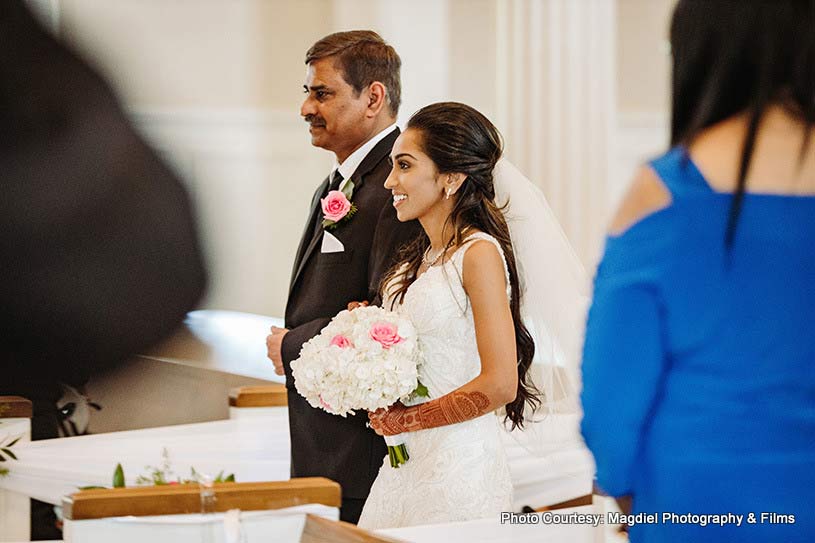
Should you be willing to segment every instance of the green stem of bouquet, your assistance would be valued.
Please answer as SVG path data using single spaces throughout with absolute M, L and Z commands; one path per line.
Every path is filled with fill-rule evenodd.
M 390 464 L 392 468 L 398 468 L 402 464 L 406 463 L 409 458 L 406 446 L 403 444 L 395 446 L 388 446 L 388 452 L 389 456 Z

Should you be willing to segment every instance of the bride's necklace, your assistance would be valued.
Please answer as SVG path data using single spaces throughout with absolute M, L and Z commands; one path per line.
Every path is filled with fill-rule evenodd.
M 447 244 L 435 255 L 431 256 L 431 246 L 428 246 L 425 251 L 422 258 L 422 262 L 428 269 L 432 267 L 438 263 L 438 262 L 447 251 L 447 250 L 453 246 L 455 238 L 451 238 Z M 462 232 L 462 236 L 469 231 L 469 227 L 465 227 Z
M 431 246 L 428 246 L 423 255 L 422 261 L 428 268 L 432 267 L 439 261 L 446 251 L 446 247 L 441 249 L 437 254 L 431 257 Z

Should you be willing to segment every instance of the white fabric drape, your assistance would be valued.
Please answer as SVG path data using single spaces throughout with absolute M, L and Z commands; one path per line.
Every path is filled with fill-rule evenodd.
M 608 214 L 609 176 L 615 105 L 615 2 L 611 0 L 496 0 L 497 61 L 496 94 L 498 108 L 496 122 L 507 140 L 506 155 L 524 173 L 542 189 L 571 242 L 587 269 L 591 269 L 598 256 Z

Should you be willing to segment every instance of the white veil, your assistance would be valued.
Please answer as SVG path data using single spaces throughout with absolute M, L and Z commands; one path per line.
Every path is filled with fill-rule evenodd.
M 589 295 L 589 282 L 583 267 L 540 189 L 507 160 L 502 158 L 493 170 L 497 205 L 509 204 L 504 211 L 509 228 L 519 274 L 522 318 L 535 342 L 535 355 L 530 373 L 534 383 L 542 394 L 542 405 L 533 415 L 527 407 L 523 432 L 516 430 L 509 434 L 534 455 L 544 455 L 580 441 L 579 424 L 581 413 L 579 398 L 581 353 Z

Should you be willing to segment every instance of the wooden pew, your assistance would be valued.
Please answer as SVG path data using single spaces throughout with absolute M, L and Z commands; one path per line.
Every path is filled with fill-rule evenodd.
M 16 396 L 0 396 L 0 420 L 5 419 L 21 419 L 30 421 L 33 413 L 32 410 L 32 405 L 30 401 L 24 398 Z M 30 427 L 28 432 L 30 435 Z
M 86 520 L 125 516 L 150 516 L 200 513 L 202 508 L 201 498 L 202 486 L 197 484 L 170 485 L 84 490 L 63 498 L 63 517 L 67 520 Z M 214 483 L 212 489 L 214 498 L 210 512 L 225 512 L 235 508 L 244 511 L 273 510 L 307 504 L 320 504 L 330 507 L 340 508 L 341 502 L 341 490 L 339 484 L 324 478 L 301 478 L 285 481 L 237 483 Z
M 274 384 L 265 386 L 249 386 L 236 388 L 230 391 L 229 403 L 230 407 L 243 408 L 283 407 L 287 407 L 287 391 L 284 385 L 280 384 Z
M 594 494 L 587 494 L 585 495 L 563 501 L 549 505 L 536 508 L 534 511 L 538 512 L 553 511 L 582 506 L 591 505 L 594 503 Z
M 231 390 L 229 396 L 229 415 L 230 419 L 268 415 L 278 411 L 285 411 L 287 407 L 287 391 L 284 384 L 275 383 L 263 386 L 251 386 L 237 387 Z
M 147 535 L 152 543 L 181 543 L 228 538 L 230 528 L 237 529 L 231 533 L 237 539 L 239 532 L 248 542 L 273 540 L 282 543 L 316 543 L 320 542 L 355 543 L 389 543 L 397 540 L 372 534 L 349 524 L 308 513 L 308 504 L 340 508 L 341 494 L 339 485 L 325 478 L 304 478 L 287 481 L 260 483 L 224 483 L 211 485 L 212 496 L 209 514 L 201 515 L 202 487 L 198 485 L 185 485 L 85 490 L 64 498 L 63 513 L 65 520 L 65 542 L 100 543 L 114 540 L 120 543 L 143 540 Z M 255 515 L 244 513 L 260 511 L 276 513 Z M 131 517 L 143 517 L 142 522 Z

